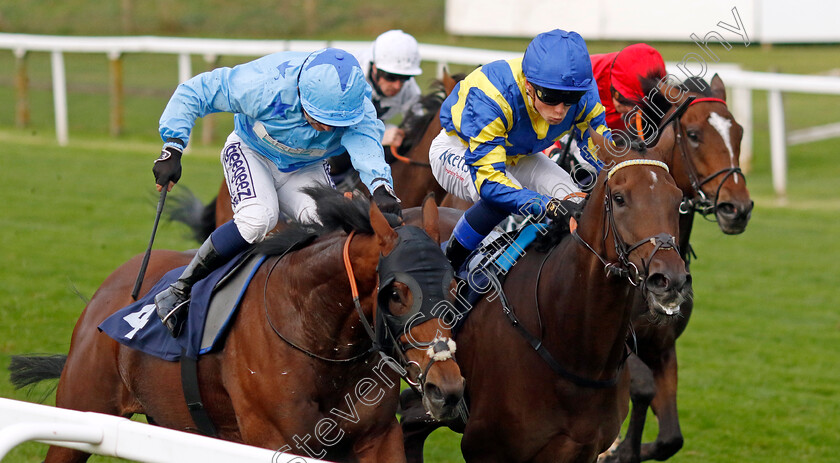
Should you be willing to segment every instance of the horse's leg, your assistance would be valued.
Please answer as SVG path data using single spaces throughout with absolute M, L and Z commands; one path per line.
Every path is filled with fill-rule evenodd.
M 406 463 L 406 458 L 404 449 L 402 432 L 398 422 L 395 418 L 389 427 L 383 433 L 371 438 L 366 438 L 359 441 L 355 444 L 353 449 L 359 463 Z
M 640 456 L 642 436 L 649 406 L 656 392 L 656 387 L 651 370 L 636 356 L 628 356 L 627 365 L 631 375 L 630 390 L 630 396 L 632 403 L 632 409 L 628 426 L 625 437 L 616 449 L 611 454 L 602 456 L 599 461 L 605 463 L 621 462 L 626 463 L 636 463 L 640 461 Z
M 675 346 L 673 345 L 668 349 L 663 350 L 656 364 L 651 366 L 656 384 L 656 394 L 651 403 L 651 407 L 657 418 L 659 425 L 659 431 L 655 442 L 641 445 L 641 460 L 655 459 L 661 461 L 671 457 L 683 447 L 683 437 L 680 429 L 677 406 L 677 362 Z
M 89 318 L 82 317 L 76 328 L 70 351 L 59 381 L 56 396 L 56 406 L 69 409 L 94 412 L 127 417 L 139 410 L 139 406 L 128 391 L 121 379 L 117 363 L 117 350 L 119 345 L 104 334 L 97 331 Z M 91 456 L 87 453 L 62 447 L 52 446 L 48 451 L 44 463 L 54 463 L 85 462 Z

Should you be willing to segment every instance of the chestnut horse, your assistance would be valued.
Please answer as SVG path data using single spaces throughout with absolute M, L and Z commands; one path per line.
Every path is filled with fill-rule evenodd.
M 746 186 L 746 180 L 739 166 L 740 142 L 744 132 L 727 108 L 725 85 L 716 73 L 709 84 L 701 79 L 690 79 L 674 90 L 662 89 L 663 94 L 682 95 L 675 103 L 679 104 L 690 95 L 696 97 L 682 116 L 674 121 L 677 140 L 671 153 L 664 159 L 683 195 L 681 207 L 679 244 L 682 256 L 687 262 L 692 251 L 689 241 L 695 213 L 716 218 L 720 229 L 727 234 L 738 234 L 744 231 L 750 218 L 753 204 Z M 677 362 L 675 342 L 688 324 L 693 308 L 693 301 L 687 301 L 681 308 L 682 316 L 673 323 L 664 325 L 651 323 L 645 309 L 646 305 L 640 294 L 636 296 L 634 324 L 638 343 L 638 359 L 634 357 L 628 362 L 633 380 L 631 385 L 632 413 L 626 436 L 616 451 L 605 457 L 604 461 L 636 462 L 652 459 L 662 461 L 674 455 L 683 445 L 677 409 Z M 655 442 L 642 444 L 642 433 L 649 406 L 655 414 L 658 422 L 658 434 Z
M 438 184 L 432 173 L 428 158 L 430 144 L 441 129 L 439 114 L 442 103 L 458 81 L 464 78 L 463 74 L 450 75 L 445 71 L 442 79 L 433 83 L 433 91 L 423 96 L 412 111 L 406 115 L 400 126 L 405 132 L 405 139 L 399 149 L 390 149 L 386 156 L 390 164 L 395 192 L 400 199 L 403 208 L 419 207 L 428 193 L 434 193 L 439 204 L 447 194 Z M 172 196 L 170 202 L 176 204 L 168 209 L 170 219 L 184 223 L 189 227 L 197 241 L 203 242 L 215 228 L 225 223 L 233 218 L 230 195 L 224 179 L 221 184 L 216 198 L 205 206 L 187 188 Z
M 292 225 L 263 242 L 257 250 L 270 256 L 255 273 L 222 349 L 200 356 L 198 362 L 199 392 L 220 438 L 335 461 L 391 463 L 405 460 L 401 432 L 396 417 L 400 367 L 391 358 L 374 350 L 367 328 L 378 312 L 390 322 L 443 300 L 448 287 L 455 287 L 450 267 L 440 250 L 437 205 L 428 200 L 421 211 L 424 230 L 409 225 L 392 228 L 377 207 L 363 198 L 347 199 L 332 189 L 313 191 L 322 225 L 317 228 Z M 28 373 L 20 368 L 21 363 L 37 364 L 40 357 L 17 357 L 12 367 L 18 387 L 61 374 L 55 403 L 60 407 L 125 416 L 144 414 L 159 426 L 195 431 L 180 385 L 179 365 L 130 349 L 96 330 L 106 317 L 130 303 L 130 291 L 141 261 L 137 256 L 111 274 L 91 299 L 75 327 L 63 371 Z M 431 317 L 422 323 L 405 325 L 403 332 L 388 330 L 401 362 L 419 367 L 421 390 L 431 416 L 453 417 L 465 383 L 452 357 L 455 347 L 445 326 Z M 155 250 L 148 266 L 144 293 L 167 271 L 189 262 L 191 254 Z M 45 462 L 83 462 L 90 456 L 79 451 L 51 446 Z M 386 268 L 395 277 L 378 282 Z M 311 242 L 287 253 L 293 243 Z M 404 260 L 406 252 L 416 258 Z
M 492 290 L 473 307 L 457 334 L 459 366 L 466 377 L 470 416 L 463 429 L 462 450 L 467 462 L 593 462 L 614 440 L 628 411 L 629 373 L 624 367 L 636 285 L 645 296 L 650 317 L 668 321 L 680 314 L 680 308 L 691 296 L 690 277 L 673 241 L 678 232 L 680 193 L 663 162 L 654 159 L 670 152 L 674 143 L 673 131 L 667 128 L 658 145 L 644 154 L 628 154 L 622 163 L 601 174 L 572 236 L 550 229 L 537 248 L 532 246 L 507 274 L 503 285 L 505 297 Z M 417 413 L 403 416 L 403 427 L 408 436 L 425 436 L 436 426 Z M 411 461 L 422 460 L 422 453 L 408 456 Z M 592 136 L 603 150 L 602 137 Z M 406 400 L 412 413 L 418 409 Z M 515 313 L 516 322 L 508 313 Z

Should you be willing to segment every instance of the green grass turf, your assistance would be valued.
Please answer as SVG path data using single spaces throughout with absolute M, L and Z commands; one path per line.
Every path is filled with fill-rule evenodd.
M 837 347 L 840 343 L 840 317 L 836 308 L 840 223 L 836 193 L 833 199 L 815 195 L 805 206 L 778 206 L 772 197 L 758 199 L 752 222 L 743 236 L 723 236 L 712 223 L 699 222 L 693 240 L 700 258 L 693 264 L 697 308 L 688 329 L 678 344 L 680 363 L 680 409 L 686 446 L 672 461 L 681 462 L 735 461 L 834 461 L 840 440 L 837 436 L 840 409 Z M 156 200 L 150 169 L 157 143 L 120 143 L 108 139 L 76 141 L 64 149 L 43 138 L 1 130 L 0 179 L 4 202 L 0 219 L 0 282 L 0 367 L 7 367 L 10 355 L 34 352 L 66 352 L 72 327 L 84 304 L 74 292 L 89 297 L 108 273 L 128 258 L 146 249 Z M 833 142 L 803 145 L 796 167 L 808 181 L 792 181 L 790 198 L 810 198 L 814 191 L 837 192 L 838 167 L 832 167 Z M 203 198 L 213 197 L 221 177 L 214 150 L 196 149 L 186 157 L 183 182 Z M 427 451 L 429 461 L 458 462 L 458 436 L 438 431 L 430 440 Z M 156 248 L 195 248 L 183 225 L 163 222 L 157 235 Z M 7 461 L 35 461 L 43 456 L 44 446 L 29 443 L 15 450 Z M 5 374 L 0 376 L 0 396 L 26 400 L 38 398 L 12 389 Z M 754 189 L 765 187 L 770 177 L 757 166 L 748 183 Z

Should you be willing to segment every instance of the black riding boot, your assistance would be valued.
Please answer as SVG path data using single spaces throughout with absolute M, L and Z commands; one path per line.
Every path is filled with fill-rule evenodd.
M 445 251 L 445 255 L 451 264 L 456 273 L 460 270 L 460 268 L 465 262 L 471 253 L 472 251 L 466 248 L 453 236 L 449 240 Z
M 174 337 L 178 337 L 186 320 L 191 290 L 194 284 L 207 276 L 214 270 L 223 265 L 228 260 L 217 252 L 217 251 L 209 237 L 201 246 L 192 260 L 187 266 L 177 281 L 155 296 L 156 311 L 158 315 Z

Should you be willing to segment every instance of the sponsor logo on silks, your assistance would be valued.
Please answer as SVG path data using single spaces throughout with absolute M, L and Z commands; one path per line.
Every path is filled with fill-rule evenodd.
M 446 165 L 462 171 L 465 173 L 468 173 L 468 168 L 465 162 L 465 158 L 461 155 L 456 153 L 449 150 L 445 150 L 439 157 L 439 160 L 443 161 Z M 448 167 L 446 170 L 449 171 Z
M 155 304 L 154 303 L 143 306 L 139 311 L 129 314 L 122 318 L 134 329 L 124 335 L 125 338 L 132 339 L 138 331 L 145 327 L 155 310 Z
M 249 166 L 246 159 L 240 149 L 240 142 L 229 144 L 224 150 L 223 165 L 227 174 L 228 186 L 231 197 L 232 204 L 235 208 L 242 200 L 251 199 L 256 197 Z

